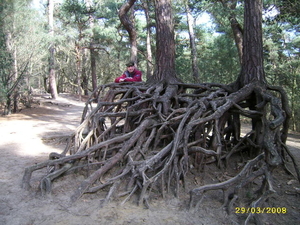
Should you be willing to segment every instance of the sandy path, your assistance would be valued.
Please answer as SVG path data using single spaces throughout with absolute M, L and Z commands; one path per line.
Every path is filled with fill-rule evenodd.
M 58 185 L 54 184 L 52 194 L 47 196 L 41 196 L 41 194 L 33 191 L 24 191 L 21 187 L 21 182 L 25 167 L 44 161 L 48 156 L 50 152 L 56 151 L 60 152 L 63 146 L 56 142 L 51 142 L 52 137 L 56 137 L 69 134 L 79 125 L 80 118 L 84 103 L 72 100 L 64 96 L 55 101 L 48 99 L 41 99 L 41 106 L 34 108 L 22 110 L 20 113 L 11 115 L 6 117 L 0 117 L 0 189 L 0 225 L 29 225 L 34 224 L 39 225 L 68 224 L 72 225 L 83 224 L 88 225 L 101 224 L 151 224 L 155 225 L 164 224 L 199 224 L 198 222 L 200 217 L 196 215 L 191 216 L 191 212 L 184 210 L 178 211 L 179 199 L 171 200 L 166 204 L 162 205 L 161 201 L 153 202 L 153 208 L 147 210 L 134 204 L 129 203 L 120 208 L 116 203 L 110 203 L 106 208 L 100 208 L 100 201 L 97 195 L 83 196 L 75 205 L 69 206 L 69 197 L 72 192 L 66 188 L 71 185 L 72 179 L 63 179 Z M 210 223 L 211 218 L 202 218 L 201 221 Z M 34 185 L 38 186 L 38 179 L 35 184 L 33 180 Z
M 20 187 L 22 177 L 24 172 L 24 168 L 38 162 L 45 160 L 50 152 L 57 151 L 57 146 L 46 145 L 43 139 L 63 134 L 70 134 L 75 128 L 80 120 L 80 114 L 84 104 L 73 101 L 73 105 L 66 104 L 67 100 L 61 97 L 58 101 L 42 100 L 42 107 L 21 110 L 21 113 L 15 114 L 5 117 L 0 117 L 0 137 L 1 141 L 0 148 L 1 152 L 0 175 L 0 196 L 1 200 L 0 207 L 0 224 L 39 224 L 34 222 L 44 215 L 45 212 L 50 213 L 53 209 L 47 206 L 49 199 L 42 199 L 45 203 L 40 203 L 38 199 L 34 200 L 34 193 L 25 192 Z M 54 108 L 52 103 L 56 104 Z M 65 116 L 68 116 L 67 120 Z

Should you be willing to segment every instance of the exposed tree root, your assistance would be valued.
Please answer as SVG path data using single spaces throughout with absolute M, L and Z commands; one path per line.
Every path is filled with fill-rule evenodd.
M 190 194 L 190 208 L 195 207 L 199 207 L 200 204 L 203 196 L 206 191 L 223 189 L 223 197 L 225 204 L 226 206 L 227 204 L 231 206 L 232 204 L 229 200 L 229 195 L 231 195 L 232 200 L 230 201 L 235 201 L 238 196 L 237 193 L 240 189 L 254 179 L 264 174 L 267 168 L 265 165 L 256 171 L 254 169 L 258 162 L 261 162 L 263 158 L 264 154 L 265 153 L 262 153 L 253 159 L 248 162 L 247 163 L 241 171 L 240 173 L 239 173 L 234 177 L 221 183 L 211 184 L 206 185 L 193 189 Z M 231 193 L 228 191 L 234 187 L 234 191 Z M 231 212 L 231 208 L 229 208 L 227 212 Z M 196 200 L 196 205 L 195 203 Z
M 222 171 L 230 169 L 236 171 L 236 175 L 230 179 L 220 183 L 203 185 L 194 189 L 190 192 L 190 207 L 199 206 L 200 202 L 199 197 L 212 190 L 223 190 L 224 196 L 224 204 L 229 212 L 238 198 L 240 189 L 258 178 L 263 177 L 259 196 L 254 205 L 261 204 L 267 197 L 266 193 L 274 192 L 270 179 L 272 169 L 279 165 L 284 163 L 287 155 L 291 157 L 299 177 L 299 168 L 284 143 L 287 137 L 288 121 L 290 112 L 288 106 L 285 93 L 278 87 L 266 87 L 258 83 L 252 83 L 235 92 L 232 87 L 215 84 L 190 85 L 186 84 L 169 84 L 163 82 L 151 85 L 142 83 L 126 84 L 110 84 L 99 86 L 87 102 L 82 117 L 81 124 L 70 139 L 65 149 L 61 154 L 53 153 L 47 161 L 26 168 L 23 180 L 23 187 L 29 190 L 32 172 L 48 167 L 48 173 L 41 181 L 41 189 L 46 192 L 51 191 L 51 182 L 63 175 L 71 173 L 78 173 L 86 175 L 86 179 L 77 187 L 71 197 L 72 203 L 86 193 L 93 193 L 103 189 L 108 194 L 102 203 L 108 202 L 111 198 L 122 197 L 124 203 L 133 196 L 138 196 L 138 203 L 148 205 L 152 193 L 160 193 L 163 198 L 168 191 L 178 196 L 181 186 L 185 187 L 187 177 L 192 168 L 199 168 L 208 163 L 214 162 Z M 235 170 L 231 161 L 233 155 L 240 154 L 245 151 L 251 156 L 240 170 Z M 241 131 L 243 118 L 252 122 L 252 130 L 243 136 Z M 199 169 L 197 176 L 202 176 Z

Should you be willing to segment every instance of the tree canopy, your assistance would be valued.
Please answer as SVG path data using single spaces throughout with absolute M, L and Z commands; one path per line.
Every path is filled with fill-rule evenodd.
M 123 72 L 125 64 L 131 57 L 131 48 L 129 40 L 129 34 L 119 20 L 118 12 L 125 1 L 78 1 L 61 1 L 55 4 L 54 21 L 55 36 L 51 39 L 48 34 L 46 13 L 47 9 L 47 0 L 40 5 L 34 5 L 29 1 L 21 1 L 15 0 L 9 4 L 1 3 L 4 9 L 3 34 L 8 34 L 10 29 L 14 28 L 17 33 L 17 26 L 24 27 L 34 26 L 35 32 L 24 32 L 20 35 L 14 36 L 14 44 L 20 52 L 15 52 L 15 65 L 23 65 L 25 49 L 24 41 L 43 39 L 43 44 L 34 45 L 32 59 L 26 70 L 26 77 L 31 77 L 28 83 L 22 82 L 21 92 L 30 88 L 48 91 L 48 66 L 46 50 L 54 37 L 56 50 L 55 57 L 56 80 L 58 92 L 81 92 L 85 94 L 89 93 L 96 88 L 97 84 L 102 84 L 113 81 L 114 77 Z M 200 82 L 214 82 L 229 83 L 235 80 L 240 69 L 238 48 L 235 47 L 237 43 L 233 26 L 242 31 L 243 25 L 243 1 L 189 1 L 191 13 L 195 21 L 194 31 Z M 265 7 L 263 12 L 264 66 L 267 80 L 275 85 L 284 85 L 289 94 L 293 109 L 292 124 L 292 129 L 296 130 L 299 125 L 297 121 L 299 103 L 295 97 L 298 93 L 297 80 L 299 76 L 298 54 L 299 50 L 297 36 L 299 29 L 297 21 L 299 5 L 296 1 L 263 1 Z M 154 2 L 150 1 L 137 1 L 130 16 L 134 15 L 134 22 L 137 35 L 137 59 L 139 68 L 146 74 L 156 64 L 155 53 L 157 49 L 155 40 L 156 36 L 153 10 Z M 188 27 L 185 6 L 183 2 L 177 1 L 173 6 L 174 14 L 175 60 L 175 71 L 170 73 L 175 74 L 184 82 L 194 82 L 190 46 L 190 41 L 188 37 Z M 28 15 L 33 9 L 36 14 L 35 18 L 38 22 L 27 21 L 30 17 L 25 20 L 19 20 L 23 14 Z M 81 48 L 87 49 L 92 43 L 93 49 L 89 52 L 82 50 L 81 56 L 74 54 L 76 50 L 75 43 L 80 43 Z M 144 3 L 148 4 L 148 21 L 145 21 L 146 13 Z M 15 26 L 12 25 L 11 17 L 4 15 L 14 15 Z M 77 61 L 82 57 L 84 65 L 80 66 Z M 4 92 L 1 96 L 2 101 L 6 102 L 6 95 Z M 210 21 L 206 21 L 202 15 L 209 15 Z M 146 33 L 147 28 L 149 32 L 148 41 Z M 13 51 L 6 48 L 10 55 Z M 153 56 L 147 56 L 151 50 Z M 38 40 L 30 43 L 39 43 Z M 74 24 L 77 19 L 78 25 Z

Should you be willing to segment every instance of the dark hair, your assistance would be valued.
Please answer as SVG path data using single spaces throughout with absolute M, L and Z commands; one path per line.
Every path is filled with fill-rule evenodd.
M 127 67 L 134 66 L 134 62 L 130 61 L 132 62 L 127 63 L 126 65 Z

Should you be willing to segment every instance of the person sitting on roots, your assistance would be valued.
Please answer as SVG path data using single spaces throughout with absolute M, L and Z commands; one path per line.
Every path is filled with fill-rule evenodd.
M 134 65 L 134 62 L 130 62 L 126 64 L 127 68 L 127 69 L 121 76 L 116 78 L 115 81 L 116 83 L 125 82 L 141 82 L 142 80 L 142 72 L 136 69 Z

